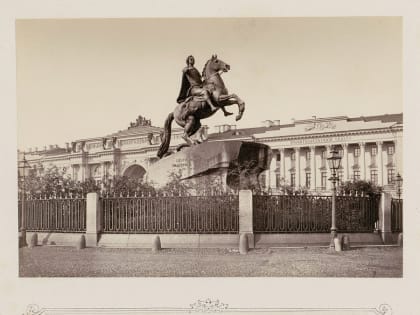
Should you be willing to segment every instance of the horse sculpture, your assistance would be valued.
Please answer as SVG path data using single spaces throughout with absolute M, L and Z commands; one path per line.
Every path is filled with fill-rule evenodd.
M 203 98 L 196 96 L 190 96 L 183 102 L 175 107 L 174 111 L 169 114 L 164 124 L 164 132 L 162 136 L 162 140 L 157 155 L 160 159 L 167 154 L 170 145 L 171 133 L 171 126 L 174 119 L 179 126 L 185 128 L 182 137 L 186 142 L 188 146 L 199 143 L 190 138 L 201 128 L 201 124 L 200 120 L 210 117 L 219 109 L 223 107 L 238 104 L 238 113 L 236 117 L 236 121 L 240 120 L 245 109 L 245 103 L 235 94 L 229 94 L 221 77 L 221 72 L 226 72 L 230 70 L 230 66 L 221 60 L 217 58 L 217 55 L 213 55 L 205 64 L 202 75 L 203 79 L 203 88 L 207 90 L 216 108 L 213 110 Z

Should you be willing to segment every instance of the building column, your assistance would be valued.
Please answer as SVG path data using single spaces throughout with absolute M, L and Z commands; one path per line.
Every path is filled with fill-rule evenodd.
M 296 186 L 298 189 L 301 185 L 301 171 L 300 154 L 300 148 L 295 148 L 295 161 L 296 163 L 295 168 Z
M 285 154 L 285 150 L 286 149 L 282 148 L 280 150 L 280 161 L 281 163 L 280 176 L 283 177 L 285 184 L 287 180 L 286 175 L 286 171 Z
M 274 189 L 272 188 L 276 188 L 276 177 L 277 159 L 277 151 L 272 152 L 274 153 L 270 164 L 269 175 L 269 186 L 267 187 Z
M 377 163 L 378 171 L 378 185 L 383 186 L 384 181 L 383 180 L 383 157 L 382 146 L 383 142 L 382 141 L 378 141 L 377 143 L 376 141 L 377 149 L 377 153 L 378 159 Z
M 329 158 L 331 154 L 332 146 L 330 145 L 326 145 L 326 159 L 327 157 L 326 164 L 326 171 L 327 175 L 326 184 L 326 190 L 330 190 L 332 188 L 332 184 L 330 180 L 329 180 L 332 176 L 330 168 L 329 169 L 328 158 Z
M 269 169 L 262 173 L 265 174 L 265 188 L 268 189 L 270 188 L 270 182 L 271 170 L 271 166 L 270 164 L 270 169 Z
M 396 172 L 395 170 L 395 175 L 399 174 L 398 173 L 402 176 L 403 176 L 403 141 L 402 136 L 398 135 L 397 135 L 394 141 L 394 151 L 395 159 L 394 157 L 395 166 Z
M 349 176 L 348 161 L 348 144 L 346 143 L 344 144 L 342 144 L 343 152 L 343 161 L 342 159 L 343 165 L 343 181 L 347 181 L 350 180 Z
M 102 162 L 100 163 L 101 167 L 101 175 L 103 181 L 106 177 L 106 162 Z
M 363 142 L 359 143 L 360 151 L 360 179 L 362 180 L 366 180 L 366 171 L 365 154 L 365 144 L 366 143 Z
M 315 145 L 310 147 L 311 155 L 311 177 L 310 190 L 315 191 L 316 187 L 316 159 L 315 155 L 316 149 Z
M 72 166 L 71 164 L 72 170 L 72 180 L 77 182 L 79 180 L 78 175 L 79 170 L 79 166 L 75 164 L 73 164 Z
M 87 178 L 87 164 L 83 162 L 81 165 L 81 182 L 84 182 Z

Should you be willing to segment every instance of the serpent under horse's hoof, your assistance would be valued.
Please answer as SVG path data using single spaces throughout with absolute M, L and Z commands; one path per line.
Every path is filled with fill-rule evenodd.
M 176 147 L 176 151 L 178 152 L 182 149 L 186 147 L 190 147 L 190 145 L 186 143 L 182 143 L 184 144 L 181 144 Z

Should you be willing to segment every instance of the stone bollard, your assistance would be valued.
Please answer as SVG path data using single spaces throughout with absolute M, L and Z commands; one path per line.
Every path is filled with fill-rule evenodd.
M 34 233 L 31 237 L 29 245 L 29 248 L 33 248 L 38 245 L 38 234 L 36 233 Z
M 242 234 L 240 235 L 239 244 L 239 250 L 240 254 L 247 254 L 249 249 L 248 237 L 247 234 Z
M 348 235 L 344 235 L 342 238 L 342 250 L 349 250 L 350 248 L 350 240 Z
M 19 241 L 19 247 L 24 247 L 28 246 L 26 239 L 26 231 L 22 231 L 20 232 Z
M 85 235 L 81 235 L 81 236 L 78 241 L 76 245 L 76 247 L 78 250 L 85 249 L 86 247 L 86 240 Z
M 156 236 L 153 241 L 152 247 L 152 251 L 155 252 L 160 251 L 161 249 L 161 244 L 160 237 L 158 236 Z
M 341 240 L 337 237 L 335 237 L 334 240 L 334 247 L 336 252 L 340 252 L 342 251 L 341 244 Z
M 398 246 L 403 247 L 403 233 L 399 233 L 398 236 L 398 240 L 397 242 Z

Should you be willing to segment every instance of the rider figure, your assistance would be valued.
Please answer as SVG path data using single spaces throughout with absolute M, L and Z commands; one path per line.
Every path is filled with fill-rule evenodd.
M 186 60 L 187 66 L 183 69 L 183 73 L 181 89 L 176 102 L 181 103 L 186 100 L 188 96 L 197 96 L 206 102 L 210 107 L 211 111 L 215 111 L 219 108 L 213 104 L 210 93 L 207 89 L 203 88 L 203 84 L 200 73 L 194 66 L 195 60 L 191 54 Z M 221 107 L 223 112 L 226 116 L 233 114 L 228 112 L 222 107 Z

